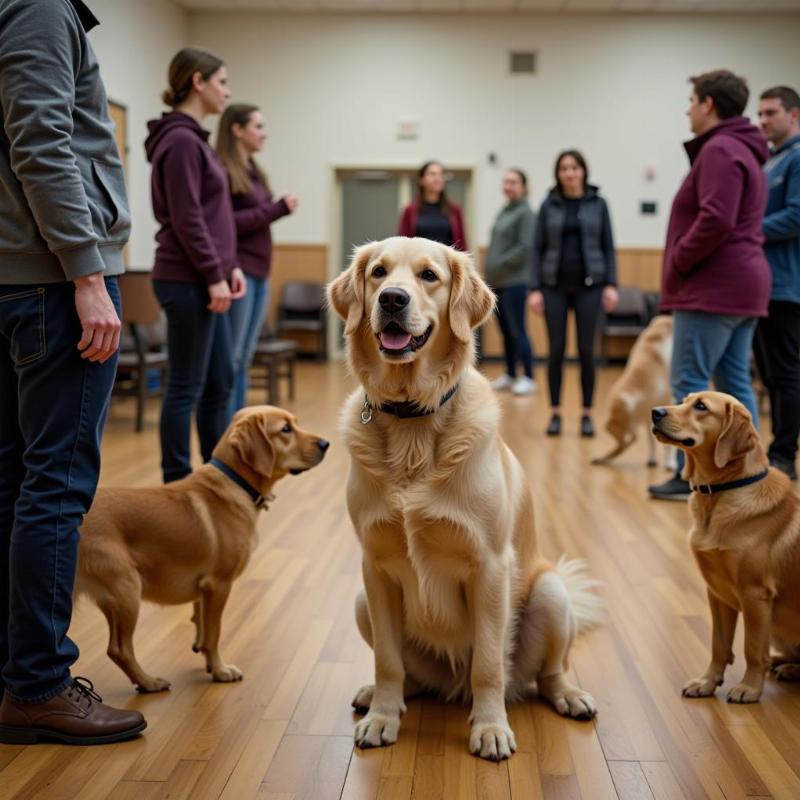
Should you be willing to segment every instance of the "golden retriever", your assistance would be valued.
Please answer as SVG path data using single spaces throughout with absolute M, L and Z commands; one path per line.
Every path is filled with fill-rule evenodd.
M 638 429 L 645 428 L 649 446 L 648 466 L 656 466 L 656 440 L 651 434 L 650 412 L 653 407 L 670 403 L 673 398 L 670 387 L 670 367 L 672 348 L 673 326 L 672 316 L 660 315 L 655 317 L 637 339 L 629 355 L 626 366 L 622 374 L 613 385 L 609 393 L 608 416 L 604 427 L 616 441 L 616 445 L 609 453 L 593 460 L 592 464 L 607 464 L 620 455 L 636 441 Z M 672 447 L 667 447 L 665 466 L 674 468 L 675 452 Z
M 729 702 L 748 703 L 759 701 L 770 660 L 770 641 L 779 653 L 771 662 L 780 680 L 800 680 L 800 501 L 784 474 L 770 466 L 748 410 L 730 395 L 709 391 L 689 395 L 681 405 L 653 409 L 654 434 L 661 440 L 680 447 L 686 454 L 684 477 L 692 483 L 690 546 L 707 585 L 712 619 L 712 659 L 704 675 L 685 684 L 683 694 L 688 697 L 710 697 L 723 682 L 726 665 L 733 663 L 732 644 L 739 611 L 744 620 L 746 670 L 742 681 L 727 693 Z
M 256 544 L 256 522 L 277 481 L 290 473 L 297 474 L 321 463 L 329 442 L 299 428 L 292 413 L 272 406 L 256 406 L 239 410 L 213 452 L 214 459 L 187 477 L 164 486 L 148 488 L 100 488 L 82 526 L 75 594 L 88 594 L 106 616 L 110 630 L 108 654 L 141 692 L 156 692 L 169 688 L 169 681 L 148 675 L 137 662 L 133 648 L 133 635 L 142 598 L 165 606 L 193 602 L 196 637 L 193 650 L 205 654 L 207 669 L 214 681 L 226 682 L 242 680 L 241 670 L 223 662 L 218 650 L 222 615 L 233 581 L 242 573 Z
M 494 296 L 476 272 L 469 255 L 424 239 L 397 237 L 359 247 L 348 269 L 329 286 L 329 303 L 344 320 L 348 364 L 362 385 L 345 401 L 342 429 L 352 457 L 347 490 L 348 509 L 362 547 L 364 590 L 356 601 L 356 621 L 362 635 L 374 651 L 375 684 L 360 689 L 352 705 L 368 712 L 355 728 L 356 744 L 365 748 L 396 742 L 406 696 L 424 689 L 450 699 L 472 699 L 470 752 L 496 761 L 511 756 L 516 744 L 506 716 L 506 701 L 521 697 L 535 679 L 539 692 L 563 715 L 590 719 L 597 711 L 593 697 L 566 680 L 567 658 L 575 633 L 599 619 L 599 604 L 581 562 L 561 562 L 555 567 L 543 559 L 537 548 L 532 499 L 520 464 L 499 436 L 500 410 L 488 381 L 473 367 L 473 331 L 493 312 Z

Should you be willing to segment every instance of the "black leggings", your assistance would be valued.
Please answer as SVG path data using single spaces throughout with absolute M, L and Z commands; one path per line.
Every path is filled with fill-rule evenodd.
M 563 365 L 565 351 L 568 311 L 570 307 L 574 308 L 576 322 L 578 346 L 581 368 L 581 382 L 584 408 L 590 408 L 592 404 L 595 379 L 594 344 L 602 298 L 602 287 L 593 287 L 574 291 L 557 288 L 544 288 L 545 315 L 549 341 L 548 378 L 552 407 L 560 406 Z

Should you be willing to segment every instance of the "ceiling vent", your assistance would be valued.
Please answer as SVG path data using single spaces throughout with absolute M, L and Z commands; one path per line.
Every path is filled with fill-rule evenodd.
M 511 52 L 509 61 L 511 74 L 535 74 L 536 70 L 537 54 L 533 51 L 528 52 Z

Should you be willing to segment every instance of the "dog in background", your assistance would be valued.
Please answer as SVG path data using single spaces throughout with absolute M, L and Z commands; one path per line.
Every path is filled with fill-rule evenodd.
M 523 696 L 535 680 L 539 692 L 561 715 L 589 719 L 598 711 L 593 697 L 567 680 L 568 656 L 575 635 L 599 620 L 602 611 L 582 562 L 562 560 L 554 566 L 538 550 L 531 494 L 520 464 L 499 436 L 500 408 L 489 383 L 474 367 L 473 331 L 493 312 L 494 297 L 466 254 L 425 239 L 395 237 L 358 248 L 348 269 L 329 286 L 329 303 L 344 320 L 348 366 L 361 384 L 345 403 L 341 425 L 352 457 L 347 489 L 348 509 L 362 547 L 364 588 L 356 603 L 356 621 L 362 636 L 374 651 L 375 683 L 359 690 L 352 705 L 367 714 L 356 726 L 355 739 L 360 747 L 384 746 L 396 742 L 406 697 L 426 689 L 447 699 L 472 700 L 470 752 L 493 761 L 509 757 L 516 747 L 505 704 Z
M 242 671 L 223 662 L 218 650 L 222 615 L 233 581 L 242 573 L 256 544 L 256 522 L 276 483 L 288 474 L 298 474 L 321 463 L 329 442 L 300 428 L 292 413 L 270 406 L 256 406 L 239 410 L 215 449 L 212 460 L 182 480 L 154 488 L 100 488 L 82 526 L 75 594 L 90 596 L 104 614 L 110 627 L 108 654 L 142 693 L 169 689 L 169 681 L 146 674 L 134 655 L 133 636 L 142 599 L 167 606 L 193 602 L 196 637 L 193 649 L 205 655 L 207 669 L 214 681 L 227 682 L 242 680 Z
M 707 697 L 723 683 L 726 666 L 734 661 L 732 645 L 739 612 L 744 618 L 746 672 L 741 682 L 729 690 L 727 700 L 740 704 L 759 701 L 767 671 L 771 666 L 779 680 L 800 681 L 800 502 L 785 474 L 770 466 L 749 412 L 732 396 L 716 392 L 702 392 L 689 395 L 681 405 L 652 409 L 653 431 L 660 441 L 680 447 L 686 454 L 684 477 L 692 484 L 693 494 L 689 505 L 693 523 L 688 540 L 707 585 L 712 621 L 712 657 L 706 673 L 683 686 L 684 697 Z M 770 661 L 770 643 L 777 653 Z
M 605 428 L 616 441 L 615 447 L 606 455 L 593 459 L 592 464 L 608 464 L 629 448 L 636 440 L 638 430 L 644 427 L 649 444 L 648 467 L 656 466 L 656 439 L 651 433 L 651 408 L 671 403 L 673 398 L 670 386 L 670 365 L 673 342 L 673 321 L 671 316 L 661 315 L 655 317 L 637 339 L 632 348 L 624 370 L 610 390 L 608 413 Z M 665 467 L 675 470 L 675 448 L 667 447 L 665 458 Z

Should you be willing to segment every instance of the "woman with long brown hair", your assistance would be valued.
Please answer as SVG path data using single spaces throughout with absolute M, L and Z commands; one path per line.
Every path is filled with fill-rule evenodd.
M 247 289 L 245 296 L 233 302 L 229 311 L 233 348 L 234 385 L 229 405 L 229 417 L 245 405 L 249 369 L 269 303 L 269 280 L 272 252 L 271 223 L 295 210 L 298 204 L 296 196 L 289 193 L 275 201 L 265 174 L 253 157 L 261 150 L 267 137 L 263 117 L 258 107 L 250 104 L 232 104 L 226 108 L 220 120 L 217 138 L 217 153 L 229 176 L 236 229 L 236 244 L 238 261 L 244 273 Z
M 437 161 L 427 161 L 418 171 L 418 197 L 404 209 L 401 215 L 398 227 L 398 235 L 402 236 L 427 238 L 466 251 L 467 245 L 462 211 L 459 205 L 446 196 L 446 178 L 443 165 Z
M 237 266 L 236 233 L 227 174 L 208 142 L 209 132 L 201 126 L 207 115 L 222 112 L 228 99 L 227 72 L 222 60 L 207 52 L 187 47 L 176 54 L 169 67 L 169 87 L 162 96 L 170 111 L 150 123 L 145 148 L 152 167 L 152 194 L 154 214 L 160 225 L 153 274 L 154 290 L 167 317 L 170 372 L 162 409 L 160 428 L 164 482 L 180 479 L 191 473 L 190 438 L 192 416 L 195 409 L 202 457 L 207 461 L 228 423 L 228 404 L 233 382 L 231 338 L 228 313 L 231 302 L 243 296 L 246 289 L 243 273 Z

